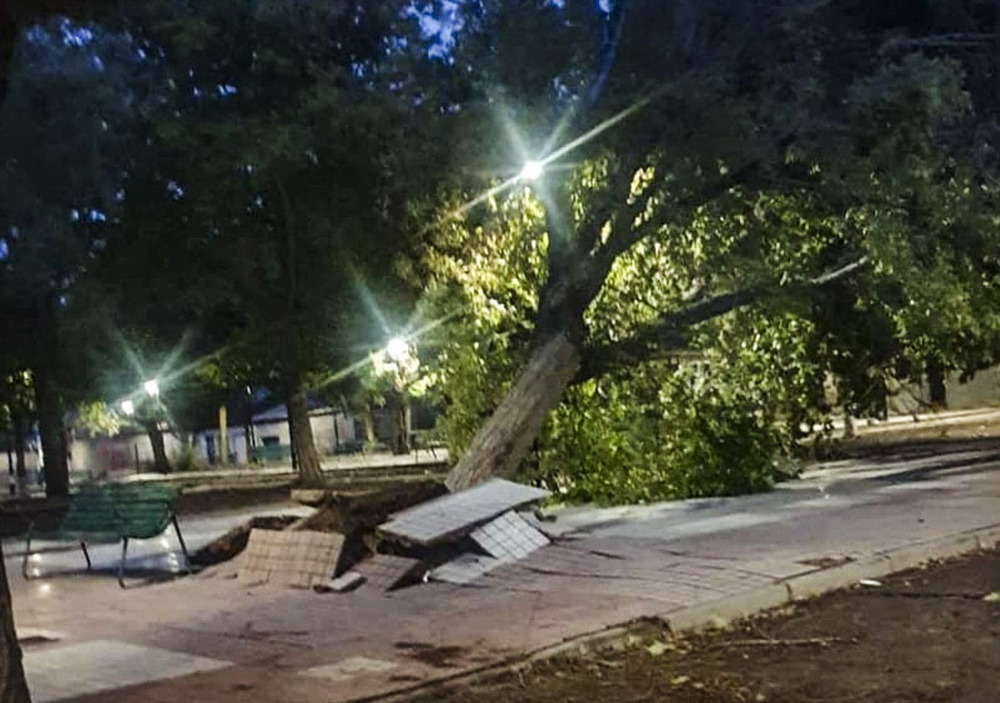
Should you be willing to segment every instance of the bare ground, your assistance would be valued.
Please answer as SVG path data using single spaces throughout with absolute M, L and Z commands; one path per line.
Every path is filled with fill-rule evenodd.
M 534 702 L 538 703 L 667 701 L 674 703 L 841 703 L 876 701 L 880 703 L 926 703 L 935 702 L 998 703 L 1000 692 L 1000 551 L 989 551 L 886 577 L 879 586 L 859 586 L 737 622 L 725 630 L 679 636 L 653 627 L 638 632 L 639 642 L 626 652 L 608 652 L 536 663 L 521 671 L 501 674 L 476 684 L 423 693 L 417 700 L 427 703 Z

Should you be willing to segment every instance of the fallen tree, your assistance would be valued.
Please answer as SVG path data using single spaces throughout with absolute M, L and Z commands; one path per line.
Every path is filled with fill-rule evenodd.
M 863 41 L 851 29 L 836 37 L 812 33 L 822 23 L 846 20 L 826 5 L 794 10 L 738 3 L 681 3 L 683 12 L 658 14 L 652 3 L 617 4 L 605 18 L 604 36 L 625 36 L 595 62 L 590 86 L 604 86 L 605 109 L 585 107 L 559 127 L 575 123 L 582 137 L 537 156 L 548 168 L 535 180 L 518 182 L 510 196 L 491 191 L 485 215 L 450 208 L 440 222 L 441 237 L 430 259 L 439 276 L 430 288 L 460 287 L 457 303 L 487 327 L 491 318 L 505 318 L 493 339 L 471 333 L 445 352 L 444 368 L 462 354 L 496 374 L 493 388 L 482 386 L 465 401 L 446 387 L 445 404 L 470 402 L 481 421 L 446 481 L 453 491 L 495 476 L 512 477 L 532 448 L 550 414 L 571 386 L 675 355 L 709 324 L 755 305 L 772 310 L 799 306 L 828 355 L 816 363 L 837 370 L 854 363 L 874 375 L 895 364 L 911 364 L 969 337 L 971 328 L 945 309 L 954 298 L 987 302 L 975 286 L 984 263 L 976 248 L 997 249 L 985 218 L 993 191 L 969 187 L 978 180 L 969 152 L 969 101 L 958 64 L 884 48 L 878 39 Z M 837 53 L 847 35 L 861 42 L 864 60 Z M 885 329 L 882 340 L 853 334 L 859 324 Z M 949 291 L 930 292 L 924 284 L 935 275 L 948 280 Z M 977 350 L 989 347 L 993 333 L 978 329 Z M 822 57 L 815 66 L 799 60 L 804 54 Z M 576 83 L 580 96 L 601 92 Z M 503 34 L 492 35 L 502 54 Z

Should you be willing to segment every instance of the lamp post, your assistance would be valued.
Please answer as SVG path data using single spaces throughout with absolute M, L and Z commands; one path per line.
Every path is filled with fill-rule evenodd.
M 142 385 L 142 390 L 146 397 L 144 402 L 137 408 L 131 400 L 122 401 L 122 407 L 127 415 L 137 414 L 137 419 L 139 423 L 146 431 L 149 438 L 153 456 L 154 471 L 167 474 L 170 470 L 170 463 L 167 457 L 165 444 L 160 422 L 164 414 L 164 408 L 160 399 L 161 390 L 159 381 L 154 378 L 145 380 Z M 127 412 L 130 406 L 132 413 Z
M 386 370 L 391 376 L 391 388 L 386 394 L 387 407 L 393 416 L 396 427 L 393 450 L 397 454 L 407 454 L 410 450 L 409 422 L 410 412 L 407 396 L 407 388 L 419 367 L 419 361 L 414 353 L 410 343 L 405 337 L 394 337 L 388 341 L 384 353 Z

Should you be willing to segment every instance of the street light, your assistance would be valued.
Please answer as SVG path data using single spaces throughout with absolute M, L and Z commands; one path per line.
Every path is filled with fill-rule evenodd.
M 121 401 L 120 406 L 125 415 L 130 417 L 135 414 L 135 406 L 133 401 L 129 399 Z
M 524 165 L 519 176 L 520 180 L 525 181 L 534 181 L 538 179 L 543 175 L 544 169 L 544 165 L 541 161 L 529 160 Z
M 410 355 L 410 346 L 406 339 L 401 337 L 395 337 L 389 340 L 386 349 L 386 354 L 392 362 L 400 363 L 408 359 Z
M 143 386 L 146 393 L 149 397 L 155 398 L 159 396 L 160 392 L 158 381 L 154 379 L 152 379 L 144 382 Z

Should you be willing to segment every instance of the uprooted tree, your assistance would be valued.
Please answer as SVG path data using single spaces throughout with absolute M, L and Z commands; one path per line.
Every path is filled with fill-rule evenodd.
M 869 363 L 920 362 L 952 353 L 973 338 L 979 365 L 993 356 L 997 337 L 996 302 L 981 282 L 994 276 L 998 244 L 992 217 L 995 190 L 986 171 L 972 159 L 978 124 L 958 63 L 917 51 L 933 44 L 933 36 L 892 42 L 850 22 L 881 21 L 885 33 L 907 18 L 856 18 L 826 4 L 779 8 L 751 2 L 680 3 L 672 14 L 655 3 L 612 3 L 612 12 L 598 18 L 605 40 L 586 83 L 581 64 L 539 84 L 557 86 L 572 118 L 562 121 L 557 144 L 525 148 L 520 157 L 550 161 L 542 177 L 527 184 L 534 195 L 494 196 L 488 213 L 443 214 L 435 250 L 441 288 L 472 275 L 477 264 L 503 296 L 488 301 L 492 316 L 510 323 L 499 339 L 477 341 L 511 352 L 492 389 L 479 388 L 477 413 L 487 414 L 447 479 L 452 490 L 516 471 L 569 387 L 665 359 L 722 328 L 733 313 L 758 305 L 772 319 L 797 306 L 801 322 L 828 358 L 817 361 L 813 378 L 847 358 L 877 357 Z M 502 4 L 469 25 L 490 35 L 491 49 L 502 59 L 511 45 L 524 46 L 527 27 L 506 21 Z M 840 328 L 852 315 L 866 323 L 877 321 L 887 327 L 884 354 Z M 571 154 L 557 151 L 573 122 L 599 125 Z M 476 295 L 465 285 L 457 304 L 474 307 Z M 532 86 L 516 85 L 503 94 L 510 103 Z M 489 366 L 491 349 L 480 347 L 478 365 Z M 488 241 L 506 231 L 508 240 Z

